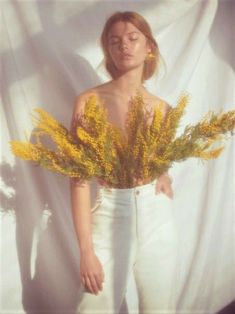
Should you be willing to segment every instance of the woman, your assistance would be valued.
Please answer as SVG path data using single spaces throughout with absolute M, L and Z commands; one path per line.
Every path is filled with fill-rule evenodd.
M 99 195 L 95 205 L 91 210 L 89 182 L 81 182 L 71 179 L 71 200 L 74 223 L 79 244 L 80 252 L 80 272 L 82 284 L 78 309 L 78 313 L 118 313 L 124 300 L 131 271 L 133 271 L 138 293 L 140 313 L 156 313 L 160 311 L 170 310 L 174 312 L 175 306 L 174 279 L 176 259 L 176 233 L 171 210 L 171 200 L 173 196 L 170 176 L 165 173 L 151 182 L 136 180 L 135 188 L 119 189 L 110 187 L 104 182 L 99 181 L 100 186 Z M 124 129 L 125 119 L 130 100 L 137 92 L 141 92 L 146 103 L 152 108 L 163 100 L 149 93 L 143 86 L 143 82 L 152 76 L 158 65 L 160 55 L 156 41 L 153 37 L 149 26 L 142 16 L 134 12 L 117 12 L 110 17 L 105 24 L 101 38 L 101 43 L 104 54 L 106 68 L 113 80 L 82 93 L 76 99 L 71 126 L 71 134 L 75 129 L 77 115 L 83 111 L 85 102 L 91 94 L 95 94 L 108 110 L 108 118 L 110 122 Z M 170 106 L 165 102 L 164 115 Z

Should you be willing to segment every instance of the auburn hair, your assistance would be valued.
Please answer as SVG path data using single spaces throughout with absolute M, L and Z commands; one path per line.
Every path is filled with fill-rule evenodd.
M 147 21 L 139 14 L 135 12 L 129 11 L 125 11 L 123 12 L 117 11 L 108 18 L 105 24 L 101 35 L 100 42 L 102 50 L 103 50 L 105 67 L 108 72 L 112 78 L 116 78 L 118 74 L 117 69 L 114 64 L 108 50 L 108 36 L 110 29 L 115 23 L 120 21 L 125 22 L 129 22 L 133 24 L 141 33 L 143 33 L 147 40 L 150 44 L 151 48 L 151 53 L 156 57 L 145 61 L 144 65 L 142 78 L 142 82 L 150 78 L 154 73 L 158 71 L 159 63 L 161 56 L 158 45 L 156 41 L 153 36 L 151 29 Z

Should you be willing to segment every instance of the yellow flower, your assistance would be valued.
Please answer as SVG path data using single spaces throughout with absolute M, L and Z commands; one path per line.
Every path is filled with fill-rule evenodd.
M 228 139 L 228 133 L 233 131 L 235 127 L 235 110 L 218 113 L 210 112 L 200 121 L 195 125 L 187 125 L 183 133 L 175 139 L 178 126 L 189 100 L 189 94 L 180 95 L 175 108 L 170 108 L 165 118 L 163 119 L 162 102 L 152 110 L 148 111 L 142 95 L 138 94 L 132 99 L 125 123 L 125 133 L 118 127 L 108 122 L 107 110 L 103 104 L 98 102 L 97 96 L 93 95 L 86 102 L 83 113 L 79 117 L 77 121 L 76 130 L 73 135 L 62 124 L 41 108 L 34 109 L 38 116 L 33 118 L 36 128 L 33 132 L 36 138 L 36 143 L 27 142 L 11 141 L 12 153 L 20 158 L 33 161 L 43 167 L 70 177 L 85 180 L 95 177 L 100 178 L 113 187 L 124 188 L 134 186 L 139 179 L 153 179 L 169 169 L 173 163 L 183 161 L 191 157 L 207 160 L 218 157 L 222 153 L 224 146 L 213 150 L 212 145 L 220 140 Z M 48 148 L 43 143 L 44 136 L 50 138 L 55 145 L 54 150 Z M 148 123 L 152 113 L 152 123 Z
M 37 147 L 37 146 L 31 143 L 27 142 L 22 142 L 13 140 L 12 142 L 11 140 L 11 150 L 14 155 L 23 159 L 27 160 L 31 160 L 37 162 L 39 159 L 40 161 L 41 155 L 40 151 Z

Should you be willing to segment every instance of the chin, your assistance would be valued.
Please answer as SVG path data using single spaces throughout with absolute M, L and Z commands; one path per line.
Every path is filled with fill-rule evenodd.
M 119 65 L 118 70 L 122 72 L 125 71 L 134 70 L 132 69 L 139 68 L 140 66 L 140 64 L 126 64 L 121 66 L 120 67 Z

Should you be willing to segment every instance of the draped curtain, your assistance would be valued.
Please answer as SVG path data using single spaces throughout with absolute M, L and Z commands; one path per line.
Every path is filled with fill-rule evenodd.
M 174 107 L 180 94 L 185 91 L 190 93 L 190 101 L 180 125 L 179 132 L 188 124 L 195 124 L 209 111 L 232 110 L 235 106 L 235 38 L 234 33 L 235 1 L 198 0 L 186 1 L 56 1 L 10 1 L 1 1 L 1 164 L 0 185 L 1 207 L 1 266 L 2 278 L 1 289 L 2 301 L 0 313 L 21 313 L 35 310 L 48 313 L 75 313 L 78 299 L 79 251 L 71 214 L 69 184 L 68 178 L 46 170 L 14 157 L 10 152 L 9 141 L 13 139 L 25 140 L 33 129 L 31 114 L 35 107 L 42 107 L 69 128 L 76 95 L 87 89 L 110 80 L 103 64 L 103 57 L 99 40 L 106 19 L 116 11 L 135 11 L 143 15 L 151 26 L 165 64 L 158 75 L 145 82 L 149 91 L 166 100 Z M 233 301 L 235 294 L 234 179 L 234 138 L 226 142 L 225 150 L 217 159 L 204 162 L 193 158 L 174 165 L 170 172 L 173 178 L 173 188 L 174 192 L 173 211 L 180 238 L 178 268 L 177 306 L 179 313 L 215 313 Z M 135 283 L 132 277 L 127 293 L 129 311 L 138 307 Z M 91 183 L 93 205 L 97 192 L 97 185 L 95 179 Z

